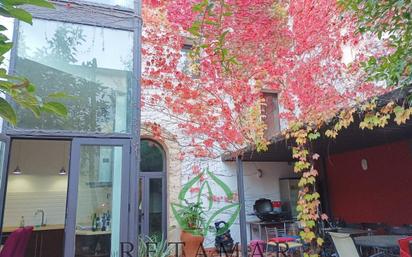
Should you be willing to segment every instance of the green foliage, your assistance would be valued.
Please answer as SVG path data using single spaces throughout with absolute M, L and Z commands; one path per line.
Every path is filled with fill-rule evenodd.
M 141 257 L 167 257 L 171 256 L 172 249 L 172 245 L 168 245 L 167 241 L 163 238 L 159 240 L 155 238 L 151 237 L 139 237 L 138 240 L 138 256 Z
M 315 132 L 313 133 L 309 133 L 308 136 L 309 140 L 313 141 L 319 138 L 320 137 L 320 133 L 319 132 Z
M 6 69 L 0 67 L 0 92 L 1 92 L 9 96 L 13 101 L 15 103 L 24 108 L 30 110 L 38 118 L 42 112 L 52 113 L 61 116 L 67 116 L 67 110 L 66 106 L 56 101 L 56 98 L 66 97 L 63 93 L 56 93 L 42 99 L 35 94 L 36 87 L 25 78 L 7 75 Z M 0 15 L 3 17 L 15 18 L 27 23 L 32 24 L 32 17 L 30 13 L 21 8 L 21 5 L 28 4 L 43 7 L 51 8 L 54 6 L 46 0 L 0 0 Z M 17 122 L 17 115 L 12 105 L 3 99 L 0 102 L 0 116 L 14 126 Z M 13 45 L 4 33 L 6 29 L 4 26 L 0 26 L 0 65 L 4 67 L 5 61 L 5 54 L 10 51 Z
M 25 22 L 32 24 L 32 17 L 30 13 L 19 7 L 20 6 L 25 4 L 32 5 L 49 8 L 53 8 L 53 5 L 47 1 L 43 0 L 1 0 L 0 3 L 0 15 L 3 16 L 7 17 L 16 18 Z
M 222 26 L 224 18 L 232 15 L 231 6 L 223 0 L 217 1 L 203 0 L 192 6 L 192 11 L 199 14 L 198 19 L 193 22 L 191 27 L 186 30 L 193 36 L 195 43 L 191 50 L 190 54 L 191 58 L 195 60 L 200 58 L 203 49 L 212 48 L 215 55 L 219 57 L 219 62 L 226 72 L 230 72 L 230 67 L 234 65 L 239 65 L 239 63 L 234 55 L 230 53 L 226 45 L 226 37 L 230 31 L 224 30 Z M 218 33 L 211 35 L 205 34 L 204 27 L 207 25 L 212 26 Z M 215 38 L 214 42 L 206 45 L 202 39 L 204 37 Z
M 172 204 L 172 210 L 179 224 L 183 230 L 190 233 L 194 235 L 204 235 L 206 226 L 205 221 L 205 214 L 204 209 L 201 202 L 190 203 L 186 201 L 185 205 L 176 204 Z
M 409 86 L 412 82 L 412 22 L 411 18 L 412 14 L 412 0 L 367 1 L 361 0 L 338 0 L 343 6 L 354 13 L 358 20 L 358 32 L 363 33 L 370 33 L 387 42 L 392 51 L 383 56 L 371 57 L 367 62 L 363 63 L 364 69 L 368 72 L 370 81 L 386 81 L 387 85 L 392 86 Z
M 180 203 L 171 203 L 171 209 L 181 229 L 194 235 L 201 235 L 205 236 L 211 229 L 213 223 L 214 223 L 217 216 L 227 211 L 233 211 L 224 227 L 214 232 L 218 235 L 225 233 L 233 224 L 236 220 L 240 211 L 240 207 L 239 203 L 234 203 L 227 205 L 220 209 L 214 212 L 208 217 L 207 212 L 211 211 L 213 204 L 213 193 L 209 181 L 205 180 L 201 182 L 200 188 L 195 202 L 191 202 L 187 201 L 187 194 L 192 187 L 198 182 L 199 182 L 204 175 L 207 175 L 219 188 L 223 190 L 227 199 L 232 200 L 233 198 L 233 193 L 227 185 L 215 175 L 207 169 L 206 169 L 188 182 L 183 186 L 178 196 Z M 206 195 L 208 201 L 207 210 L 203 205 L 202 198 L 204 190 L 208 191 Z

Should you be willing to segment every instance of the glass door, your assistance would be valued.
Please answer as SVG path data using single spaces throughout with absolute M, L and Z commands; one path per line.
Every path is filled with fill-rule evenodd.
M 165 190 L 165 185 L 162 173 L 153 172 L 155 173 L 147 173 L 143 174 L 139 179 L 140 186 L 141 190 L 141 197 L 139 200 L 139 214 L 140 220 L 139 233 L 143 235 L 149 236 L 156 239 L 160 239 L 165 238 L 166 234 L 166 230 L 165 228 L 166 224 L 165 217 L 166 219 L 165 196 L 164 194 Z
M 139 179 L 139 184 L 140 186 L 138 199 L 139 213 L 139 224 L 138 231 L 140 235 L 147 236 L 154 238 L 161 239 L 162 237 L 166 239 L 167 234 L 166 213 L 167 215 L 166 196 L 166 162 L 165 153 L 161 145 L 154 141 L 149 139 L 143 139 L 141 142 L 141 155 Z
M 72 145 L 69 179 L 69 189 L 67 211 L 65 246 L 65 257 L 84 257 L 89 256 L 116 257 L 120 256 L 120 243 L 127 240 L 128 196 L 130 152 L 130 140 L 124 139 L 74 139 Z
M 1 238 L 2 231 L 3 214 L 5 199 L 6 190 L 7 170 L 8 164 L 9 148 L 10 138 L 4 134 L 0 134 L 0 209 L 1 207 L 0 216 L 0 240 Z

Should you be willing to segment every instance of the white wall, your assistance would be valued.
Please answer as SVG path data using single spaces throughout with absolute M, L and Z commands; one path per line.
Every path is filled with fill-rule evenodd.
M 24 140 L 14 140 L 12 145 L 7 188 L 5 212 L 4 222 L 4 226 L 19 226 L 21 216 L 24 216 L 26 225 L 35 225 L 40 224 L 40 215 L 34 217 L 34 212 L 38 209 L 44 209 L 47 220 L 47 224 L 64 224 L 66 203 L 67 183 L 67 175 L 57 175 L 63 165 L 68 172 L 68 158 L 70 142 L 66 141 Z M 15 175 L 11 173 L 16 167 L 18 163 L 22 173 L 21 175 Z

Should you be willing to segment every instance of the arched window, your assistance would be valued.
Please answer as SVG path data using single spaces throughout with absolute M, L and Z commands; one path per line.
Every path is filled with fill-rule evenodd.
M 139 206 L 140 218 L 140 222 L 139 233 L 146 236 L 153 236 L 159 238 L 166 237 L 167 226 L 166 215 L 167 211 L 166 202 L 166 167 L 165 153 L 159 144 L 152 140 L 146 139 L 141 139 L 141 156 L 139 180 L 140 188 Z
M 151 140 L 143 139 L 141 142 L 141 154 L 140 171 L 143 172 L 163 172 L 164 170 L 164 153 L 162 147 L 157 143 Z

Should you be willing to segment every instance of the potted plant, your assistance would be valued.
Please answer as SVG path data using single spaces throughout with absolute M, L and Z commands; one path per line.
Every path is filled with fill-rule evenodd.
M 180 224 L 182 229 L 180 237 L 182 242 L 184 243 L 183 250 L 186 257 L 194 257 L 200 245 L 203 244 L 205 233 L 205 216 L 204 209 L 201 202 L 191 203 L 186 201 L 186 205 L 181 208 L 178 212 L 178 216 L 180 217 Z
M 184 244 L 183 249 L 185 257 L 195 257 L 199 248 L 208 232 L 214 229 L 212 225 L 217 217 L 224 212 L 232 210 L 234 211 L 228 220 L 225 226 L 214 233 L 218 236 L 224 234 L 235 221 L 240 210 L 240 206 L 239 203 L 231 203 L 212 212 L 213 202 L 213 196 L 211 187 L 209 183 L 203 176 L 206 175 L 223 191 L 228 200 L 233 200 L 233 194 L 228 186 L 207 169 L 195 177 L 182 187 L 178 197 L 179 203 L 171 203 L 171 209 L 181 229 L 181 240 Z M 187 194 L 194 185 L 199 182 L 200 185 L 197 196 L 194 202 L 189 202 L 188 200 Z M 202 199 L 207 198 L 207 207 L 204 207 Z

